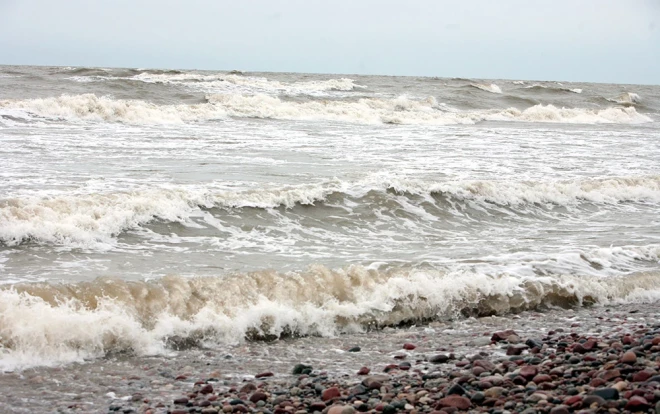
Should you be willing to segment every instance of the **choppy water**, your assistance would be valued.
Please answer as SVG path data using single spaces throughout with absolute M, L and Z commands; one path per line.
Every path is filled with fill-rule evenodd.
M 461 313 L 488 314 L 552 305 L 656 300 L 660 295 L 660 86 L 431 78 L 243 73 L 0 66 L 0 312 L 0 365 L 3 369 L 75 361 L 125 349 L 144 355 L 165 352 L 172 337 L 194 338 L 209 344 L 234 343 L 257 336 L 287 333 L 326 335 Z

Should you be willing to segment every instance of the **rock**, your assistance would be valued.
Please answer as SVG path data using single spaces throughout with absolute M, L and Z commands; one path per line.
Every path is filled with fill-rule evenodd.
M 619 393 L 617 389 L 613 388 L 602 388 L 594 390 L 589 394 L 598 396 L 606 400 L 615 400 L 619 399 Z
M 385 414 L 394 414 L 397 412 L 397 408 L 392 405 L 387 405 L 383 407 L 382 413 Z
M 325 401 L 340 397 L 341 393 L 338 387 L 332 387 L 325 389 L 322 393 L 322 400 Z
M 543 342 L 539 340 L 533 339 L 528 339 L 525 341 L 525 345 L 526 345 L 530 348 L 536 348 L 541 349 L 543 346 Z
M 531 366 L 527 365 L 529 366 L 522 366 L 520 370 L 519 375 L 523 377 L 528 381 L 535 377 L 538 373 L 538 368 L 535 366 Z
M 504 331 L 496 332 L 492 335 L 491 340 L 497 342 L 505 340 L 508 337 L 512 335 L 517 335 L 515 331 L 509 329 Z
M 211 384 L 205 384 L 200 388 L 199 393 L 204 394 L 209 394 L 213 392 L 213 388 Z
M 466 390 L 460 385 L 456 383 L 453 383 L 446 392 L 447 395 L 464 395 L 466 394 Z
M 435 409 L 439 409 L 447 407 L 451 407 L 455 408 L 459 410 L 466 410 L 471 407 L 471 403 L 469 399 L 458 395 L 451 395 L 444 398 L 440 399 Z
M 374 375 L 366 378 L 362 381 L 362 385 L 369 389 L 374 390 L 374 389 L 379 390 L 381 387 L 383 382 L 389 380 L 389 377 L 385 375 Z
M 370 373 L 370 369 L 367 367 L 361 367 L 357 373 L 357 375 L 368 375 Z
M 313 370 L 312 366 L 307 365 L 303 364 L 296 364 L 293 369 L 291 374 L 298 375 L 305 373 L 303 372 L 308 370 L 311 372 L 312 368 Z
M 259 401 L 266 401 L 268 397 L 267 396 L 264 392 L 260 391 L 256 391 L 250 396 L 249 400 L 254 403 L 256 403 Z
M 318 401 L 314 402 L 309 405 L 309 409 L 311 412 L 316 411 L 321 411 L 325 410 L 326 406 L 326 404 L 322 402 Z
M 522 352 L 528 348 L 527 345 L 519 344 L 517 345 L 511 345 L 507 348 L 506 355 L 518 355 L 522 354 Z
M 549 375 L 545 374 L 539 374 L 533 377 L 533 382 L 537 384 L 540 384 L 546 382 L 550 382 L 553 380 L 552 379 Z
M 272 377 L 274 374 L 271 372 L 262 372 L 264 373 L 257 374 L 255 377 L 255 378 L 259 378 Z
M 184 405 L 188 404 L 189 400 L 187 397 L 179 397 L 181 398 L 174 399 L 173 402 L 176 405 Z
M 516 344 L 520 342 L 520 338 L 518 335 L 514 334 L 510 335 L 506 338 L 506 340 L 507 342 L 511 344 Z
M 625 407 L 625 409 L 633 411 L 645 411 L 649 409 L 650 405 L 644 397 L 640 396 L 632 396 L 629 400 Z
M 584 397 L 582 401 L 582 407 L 584 408 L 588 408 L 592 406 L 593 404 L 597 404 L 599 406 L 605 404 L 605 400 L 601 397 L 597 395 L 589 395 L 585 397 Z
M 448 355 L 442 354 L 432 356 L 429 360 L 429 362 L 436 364 L 445 363 L 450 359 Z
M 482 402 L 485 401 L 486 397 L 484 393 L 480 392 L 476 392 L 472 394 L 471 400 L 474 404 L 481 405 Z
M 554 407 L 550 410 L 550 414 L 570 414 L 570 412 L 567 406 L 563 405 L 559 405 Z
M 248 394 L 256 390 L 258 388 L 252 383 L 246 383 L 240 390 L 239 392 L 242 393 Z
M 349 349 L 348 348 L 348 352 L 352 352 L 353 353 L 362 351 L 360 350 L 362 349 L 358 346 L 354 346 L 356 347 L 353 347 Z
M 623 391 L 627 388 L 628 384 L 626 381 L 620 381 L 616 383 L 611 387 L 622 393 L 621 392 Z
M 489 371 L 491 372 L 495 369 L 495 365 L 491 362 L 487 360 L 481 359 L 480 359 L 473 362 L 473 368 L 476 367 L 480 367 L 484 369 L 485 371 Z
M 632 378 L 632 382 L 644 382 L 646 381 L 653 376 L 653 374 L 645 370 L 633 374 Z
M 484 396 L 487 398 L 491 398 L 498 399 L 503 393 L 505 389 L 503 387 L 495 386 L 484 391 Z
M 602 378 L 606 381 L 609 381 L 616 378 L 621 376 L 621 374 L 619 370 L 617 369 L 613 369 L 605 372 Z
M 630 364 L 634 364 L 637 360 L 637 358 L 636 354 L 632 351 L 627 351 L 622 355 L 621 360 L 622 363 Z
M 344 405 L 334 405 L 330 407 L 330 408 L 327 412 L 327 414 L 352 414 L 356 411 L 355 410 L 352 406 Z
M 411 343 L 406 343 L 403 345 L 403 349 L 408 350 L 414 350 L 416 347 L 417 346 Z

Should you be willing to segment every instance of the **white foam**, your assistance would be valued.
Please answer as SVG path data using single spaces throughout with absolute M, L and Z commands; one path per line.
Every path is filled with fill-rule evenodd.
M 493 83 L 489 85 L 476 83 L 474 83 L 470 86 L 489 92 L 499 94 L 503 93 L 502 92 L 501 88 L 497 85 Z
M 621 104 L 627 105 L 638 104 L 642 102 L 642 98 L 638 94 L 630 92 L 625 92 L 621 94 L 616 98 L 612 99 L 608 99 L 609 101 Z
M 131 350 L 140 356 L 166 352 L 169 338 L 181 338 L 208 344 L 236 344 L 253 335 L 279 336 L 286 332 L 307 335 L 333 336 L 339 333 L 360 331 L 368 326 L 395 325 L 402 322 L 450 316 L 462 310 L 486 314 L 533 308 L 543 303 L 560 304 L 602 303 L 652 300 L 658 296 L 660 284 L 657 274 L 639 274 L 613 278 L 554 276 L 528 278 L 502 274 L 490 275 L 456 270 L 449 272 L 415 269 L 401 269 L 384 272 L 353 266 L 346 269 L 331 270 L 322 266 L 312 266 L 304 272 L 283 274 L 265 271 L 227 277 L 195 278 L 167 277 L 153 282 L 129 282 L 107 279 L 71 286 L 35 284 L 0 291 L 0 370 L 22 369 L 38 365 L 52 365 L 98 357 L 109 351 Z
M 216 106 L 207 104 L 189 105 L 160 105 L 138 100 L 117 100 L 105 96 L 99 97 L 93 94 L 84 94 L 82 95 L 64 95 L 57 97 L 39 99 L 17 100 L 0 100 L 0 108 L 25 110 L 28 114 L 34 114 L 45 117 L 73 120 L 120 122 L 135 124 L 155 123 L 160 124 L 184 123 L 182 122 L 223 118 L 227 115 Z
M 109 97 L 98 97 L 94 94 L 74 95 L 64 95 L 54 98 L 0 101 L 0 109 L 25 111 L 25 117 L 39 116 L 72 120 L 119 122 L 135 124 L 166 124 L 221 119 L 228 116 L 291 120 L 322 121 L 335 121 L 374 124 L 382 123 L 399 124 L 423 124 L 438 125 L 471 124 L 482 121 L 545 122 L 590 124 L 601 123 L 636 123 L 653 122 L 650 118 L 636 112 L 634 107 L 615 107 L 602 109 L 560 108 L 550 105 L 537 105 L 521 111 L 517 109 L 462 111 L 439 105 L 433 96 L 421 100 L 402 97 L 392 99 L 368 98 L 356 100 L 331 100 L 289 101 L 265 94 L 245 95 L 233 94 L 212 94 L 207 97 L 209 103 L 192 105 L 160 105 L 138 100 L 116 100 Z
M 0 242 L 11 245 L 21 243 L 26 240 L 34 240 L 38 242 L 102 248 L 114 243 L 114 237 L 126 229 L 136 228 L 156 218 L 187 223 L 198 206 L 228 208 L 254 207 L 258 208 L 293 207 L 297 204 L 310 205 L 325 200 L 330 193 L 338 193 L 356 198 L 364 197 L 369 191 L 376 191 L 387 197 L 386 190 L 392 189 L 400 193 L 418 194 L 426 197 L 432 194 L 441 194 L 457 201 L 470 200 L 488 208 L 493 205 L 514 206 L 539 204 L 576 205 L 584 202 L 612 204 L 623 202 L 660 203 L 660 176 L 621 177 L 538 182 L 504 181 L 453 181 L 433 182 L 375 174 L 358 181 L 329 180 L 323 183 L 283 187 L 269 186 L 247 190 L 230 190 L 189 187 L 160 188 L 121 193 L 52 195 L 47 197 L 34 196 L 0 200 Z

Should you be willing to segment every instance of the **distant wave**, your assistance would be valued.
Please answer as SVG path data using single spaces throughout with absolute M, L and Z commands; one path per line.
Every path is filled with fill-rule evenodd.
M 103 81 L 134 81 L 172 85 L 180 85 L 203 91 L 239 91 L 257 93 L 273 93 L 293 95 L 315 94 L 332 91 L 352 91 L 358 89 L 366 89 L 363 85 L 356 84 L 354 80 L 346 78 L 310 81 L 286 82 L 280 82 L 262 77 L 246 76 L 237 73 L 215 74 L 188 73 L 177 71 L 167 71 L 149 70 L 126 76 L 111 76 L 104 72 L 99 74 L 95 71 L 78 73 L 72 72 L 77 76 L 71 76 L 69 80 L 85 83 Z
M 127 351 L 142 355 L 161 354 L 183 342 L 192 346 L 235 344 L 251 339 L 301 335 L 333 336 L 343 332 L 353 332 L 410 322 L 459 316 L 503 314 L 548 306 L 575 306 L 597 303 L 657 301 L 660 296 L 660 278 L 657 273 L 640 273 L 616 277 L 593 277 L 556 274 L 539 277 L 522 277 L 505 274 L 491 275 L 465 270 L 435 270 L 406 267 L 383 271 L 356 266 L 333 270 L 316 264 L 305 271 L 283 274 L 267 270 L 223 277 L 187 278 L 172 276 L 149 282 L 103 279 L 70 285 L 58 284 L 26 284 L 0 290 L 0 356 L 0 369 L 6 370 L 65 363 L 103 356 L 107 353 Z M 607 257 L 607 262 L 617 265 L 632 260 L 659 260 L 660 250 L 657 246 L 624 246 L 581 253 L 586 264 L 590 257 Z
M 617 97 L 608 99 L 608 101 L 620 104 L 627 105 L 634 105 L 642 103 L 642 98 L 638 94 L 630 92 L 624 92 Z
M 560 86 L 551 86 L 538 84 L 529 85 L 524 87 L 524 89 L 552 92 L 569 92 L 579 94 L 581 94 L 583 90 L 579 88 L 567 88 Z
M 488 92 L 499 94 L 503 93 L 502 92 L 501 88 L 497 85 L 493 83 L 489 85 L 477 83 L 473 83 L 469 85 L 469 86 Z
M 333 180 L 317 184 L 235 191 L 182 187 L 102 194 L 64 195 L 53 197 L 25 197 L 0 200 L 0 244 L 12 246 L 28 242 L 89 247 L 111 243 L 114 237 L 126 230 L 139 227 L 154 220 L 188 223 L 195 210 L 215 208 L 229 209 L 242 208 L 293 208 L 299 205 L 309 206 L 324 202 L 330 197 L 340 202 L 347 198 L 366 206 L 378 199 L 384 200 L 390 197 L 389 193 L 421 196 L 447 210 L 456 204 L 473 203 L 481 209 L 488 209 L 494 206 L 504 206 L 525 211 L 529 206 L 544 205 L 574 206 L 586 203 L 607 205 L 625 202 L 660 203 L 660 177 L 621 177 L 539 182 L 497 181 L 457 181 L 433 182 L 374 175 L 355 182 Z
M 396 124 L 420 124 L 439 125 L 472 124 L 483 121 L 540 122 L 571 123 L 583 124 L 614 123 L 626 124 L 652 122 L 646 115 L 640 114 L 632 107 L 614 107 L 601 109 L 559 108 L 552 105 L 536 105 L 524 110 L 514 108 L 485 110 L 462 111 L 439 105 L 434 97 L 418 100 L 405 97 L 392 98 L 366 98 L 355 100 L 315 100 L 291 101 L 268 95 L 212 94 L 207 96 L 207 103 L 190 105 L 159 105 L 139 100 L 119 100 L 92 94 L 64 95 L 54 98 L 0 101 L 0 110 L 23 110 L 27 116 L 37 116 L 59 119 L 92 121 L 121 122 L 132 124 L 161 124 L 191 122 L 236 117 L 275 119 L 287 120 L 332 121 L 375 124 L 381 123 Z

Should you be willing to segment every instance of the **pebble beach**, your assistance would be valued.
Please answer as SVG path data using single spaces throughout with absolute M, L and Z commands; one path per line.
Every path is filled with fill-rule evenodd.
M 660 306 L 654 303 L 562 309 L 478 318 L 460 318 L 424 325 L 387 328 L 367 333 L 342 335 L 322 341 L 308 337 L 249 342 L 223 349 L 189 348 L 168 357 L 134 358 L 129 355 L 108 355 L 105 359 L 55 368 L 37 368 L 5 374 L 0 377 L 2 412 L 113 413 L 175 414 L 196 413 L 212 414 L 221 412 L 294 414 L 313 413 L 348 414 L 358 412 L 381 413 L 432 413 L 485 412 L 496 414 L 515 413 L 595 413 L 660 412 Z

